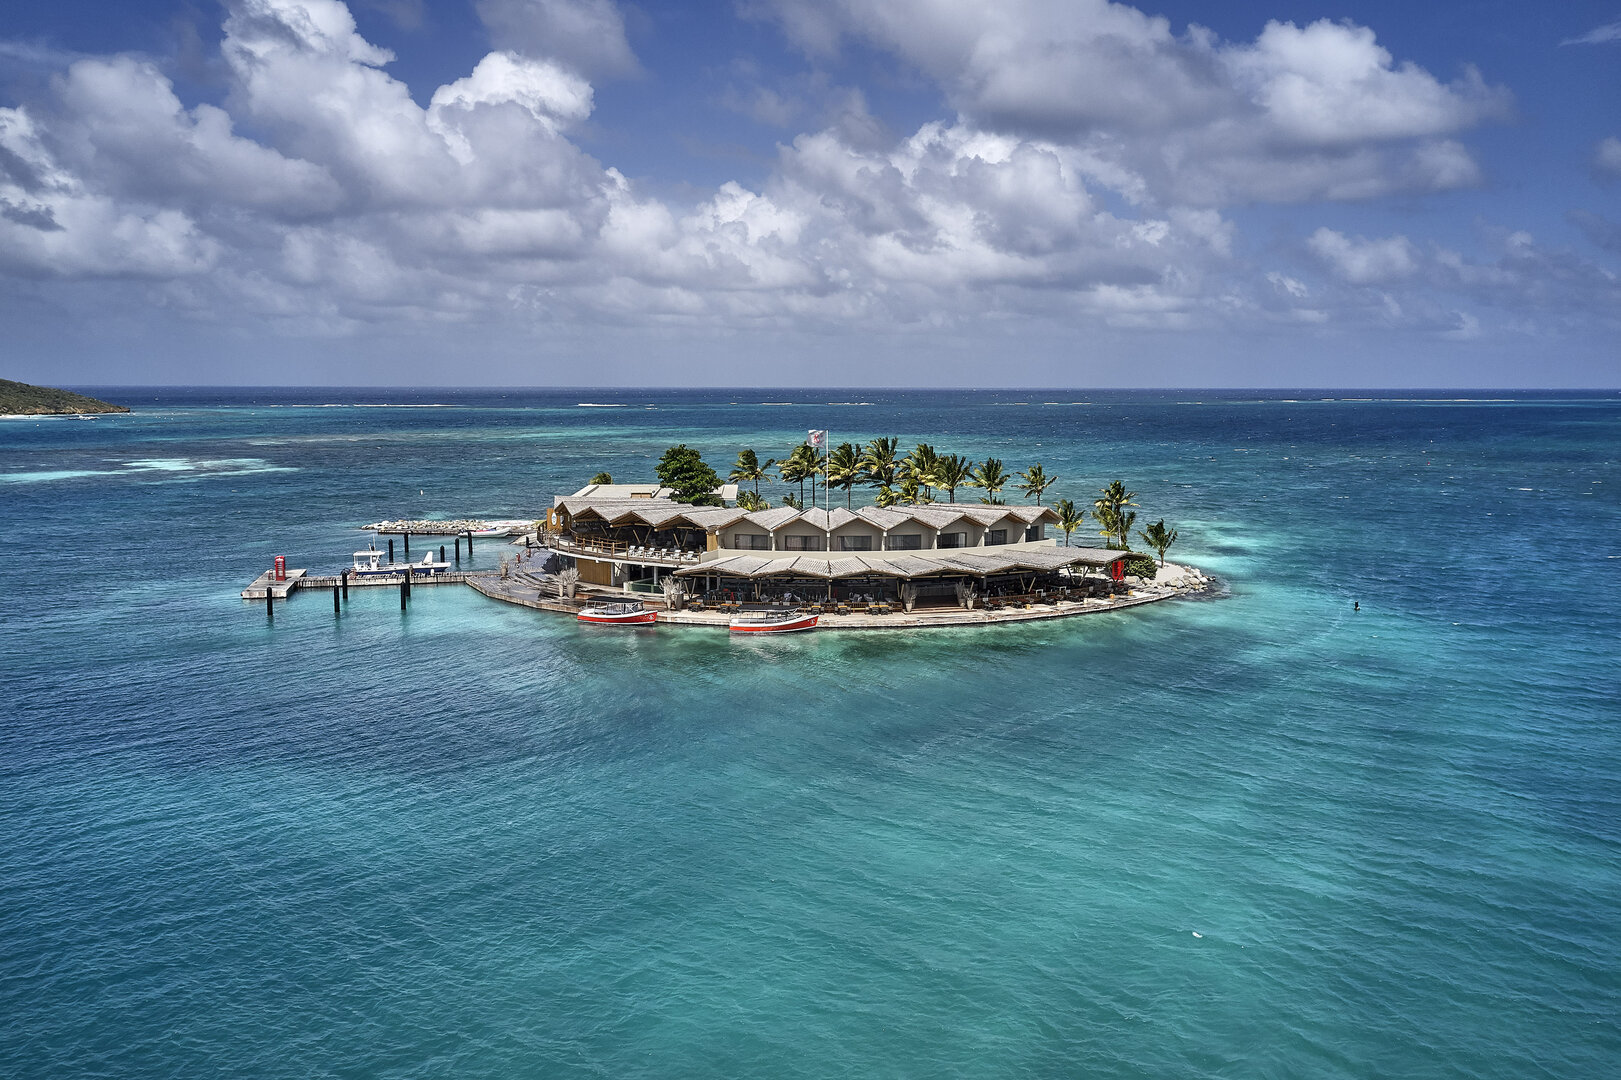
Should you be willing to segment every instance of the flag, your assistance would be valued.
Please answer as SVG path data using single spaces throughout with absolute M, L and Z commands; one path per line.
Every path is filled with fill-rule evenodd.
M 811 446 L 815 448 L 819 448 L 825 445 L 827 437 L 827 430 L 808 430 L 806 442 Z

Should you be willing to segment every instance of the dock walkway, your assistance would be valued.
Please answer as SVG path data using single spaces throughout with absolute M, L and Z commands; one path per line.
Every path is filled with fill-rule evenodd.
M 301 584 L 308 573 L 303 569 L 291 569 L 285 571 L 285 578 L 277 581 L 273 570 L 266 570 L 240 593 L 243 599 L 264 599 L 268 596 L 272 599 L 285 599 L 290 592 Z

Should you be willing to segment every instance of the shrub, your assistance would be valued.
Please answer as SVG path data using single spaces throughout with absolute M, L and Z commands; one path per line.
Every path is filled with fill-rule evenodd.
M 1124 556 L 1126 574 L 1152 580 L 1157 572 L 1158 564 L 1154 556 L 1145 553 L 1127 552 Z

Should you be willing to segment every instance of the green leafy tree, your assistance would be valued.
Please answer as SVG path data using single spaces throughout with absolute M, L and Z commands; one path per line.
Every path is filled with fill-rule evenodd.
M 1053 509 L 1058 515 L 1060 529 L 1065 533 L 1065 545 L 1069 547 L 1071 535 L 1083 525 L 1085 516 L 1085 509 L 1077 508 L 1072 500 L 1063 499 L 1053 503 Z
M 611 474 L 605 471 L 595 474 L 588 483 L 594 485 L 611 485 L 613 481 Z
M 932 496 L 915 475 L 907 474 L 902 477 L 899 487 L 896 492 L 899 501 L 915 505 L 925 504 L 933 502 Z
M 863 474 L 858 453 L 852 443 L 845 442 L 829 453 L 826 463 L 826 480 L 831 488 L 840 488 L 846 491 L 848 508 L 852 502 L 852 489 L 862 478 Z
M 933 447 L 927 444 L 918 444 L 900 463 L 900 472 L 903 478 L 909 479 L 915 483 L 925 497 L 925 501 L 933 502 L 931 489 L 940 486 L 939 470 L 941 459 Z
M 893 487 L 897 480 L 899 467 L 896 456 L 898 440 L 891 437 L 871 440 L 863 450 L 860 456 L 860 465 L 868 483 L 881 487 Z
M 938 486 L 948 491 L 949 502 L 955 503 L 955 491 L 959 488 L 970 484 L 971 461 L 959 455 L 952 454 L 939 458 L 936 470 Z
M 772 459 L 768 459 L 762 464 L 753 449 L 745 449 L 739 453 L 736 463 L 728 478 L 731 482 L 739 484 L 752 483 L 754 495 L 758 495 L 759 481 L 769 478 L 769 470 L 777 463 Z
M 1056 483 L 1057 477 L 1046 474 L 1041 463 L 1036 463 L 1028 469 L 1018 474 L 1018 488 L 1028 497 L 1034 497 L 1037 505 L 1041 505 L 1042 496 L 1046 490 Z
M 1129 550 L 1129 533 L 1136 516 L 1134 512 L 1128 512 L 1126 508 L 1137 505 L 1132 500 L 1136 493 L 1126 490 L 1122 481 L 1115 480 L 1101 490 L 1099 498 L 1094 501 L 1094 518 L 1101 526 L 1100 532 L 1121 550 Z
M 1164 566 L 1166 550 L 1175 543 L 1178 538 L 1178 530 L 1173 528 L 1167 529 L 1164 520 L 1160 520 L 1149 526 L 1138 534 L 1146 544 L 1157 552 L 1161 566 Z
M 713 468 L 704 463 L 698 451 L 681 444 L 667 449 L 656 469 L 656 474 L 663 485 L 672 489 L 674 501 L 695 505 L 718 506 L 724 504 L 715 491 L 721 484 L 720 478 Z
M 784 483 L 799 484 L 799 496 L 795 506 L 805 505 L 804 486 L 806 479 L 815 480 L 817 460 L 813 449 L 807 445 L 801 444 L 792 451 L 787 458 L 780 460 L 777 467 L 779 476 Z
M 1002 460 L 989 457 L 986 461 L 974 467 L 970 474 L 969 483 L 973 486 L 984 489 L 987 493 L 980 501 L 990 504 L 1001 504 L 1002 500 L 998 496 L 1001 491 L 1009 482 L 1011 478 L 1004 470 Z

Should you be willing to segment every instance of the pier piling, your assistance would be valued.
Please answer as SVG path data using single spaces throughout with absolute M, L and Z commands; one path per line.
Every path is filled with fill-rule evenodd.
M 389 559 L 390 563 L 393 563 L 395 558 L 394 551 L 394 543 L 393 539 L 389 539 L 388 543 Z
M 274 611 L 274 597 L 270 588 L 267 584 L 265 597 L 266 601 L 267 621 L 273 623 Z
M 333 598 L 334 614 L 337 615 L 341 613 L 341 594 L 339 585 L 334 584 L 333 589 Z
M 411 534 L 408 531 L 404 533 L 404 542 L 403 551 L 408 560 L 410 553 L 410 538 Z
M 445 550 L 442 544 L 439 547 L 439 561 L 442 563 L 446 561 L 445 556 Z
M 342 593 L 344 601 L 348 601 L 348 582 L 349 570 L 343 569 L 340 574 Z
M 403 613 L 407 608 L 408 594 L 408 588 L 406 579 L 402 578 L 400 585 L 399 596 L 400 609 Z

